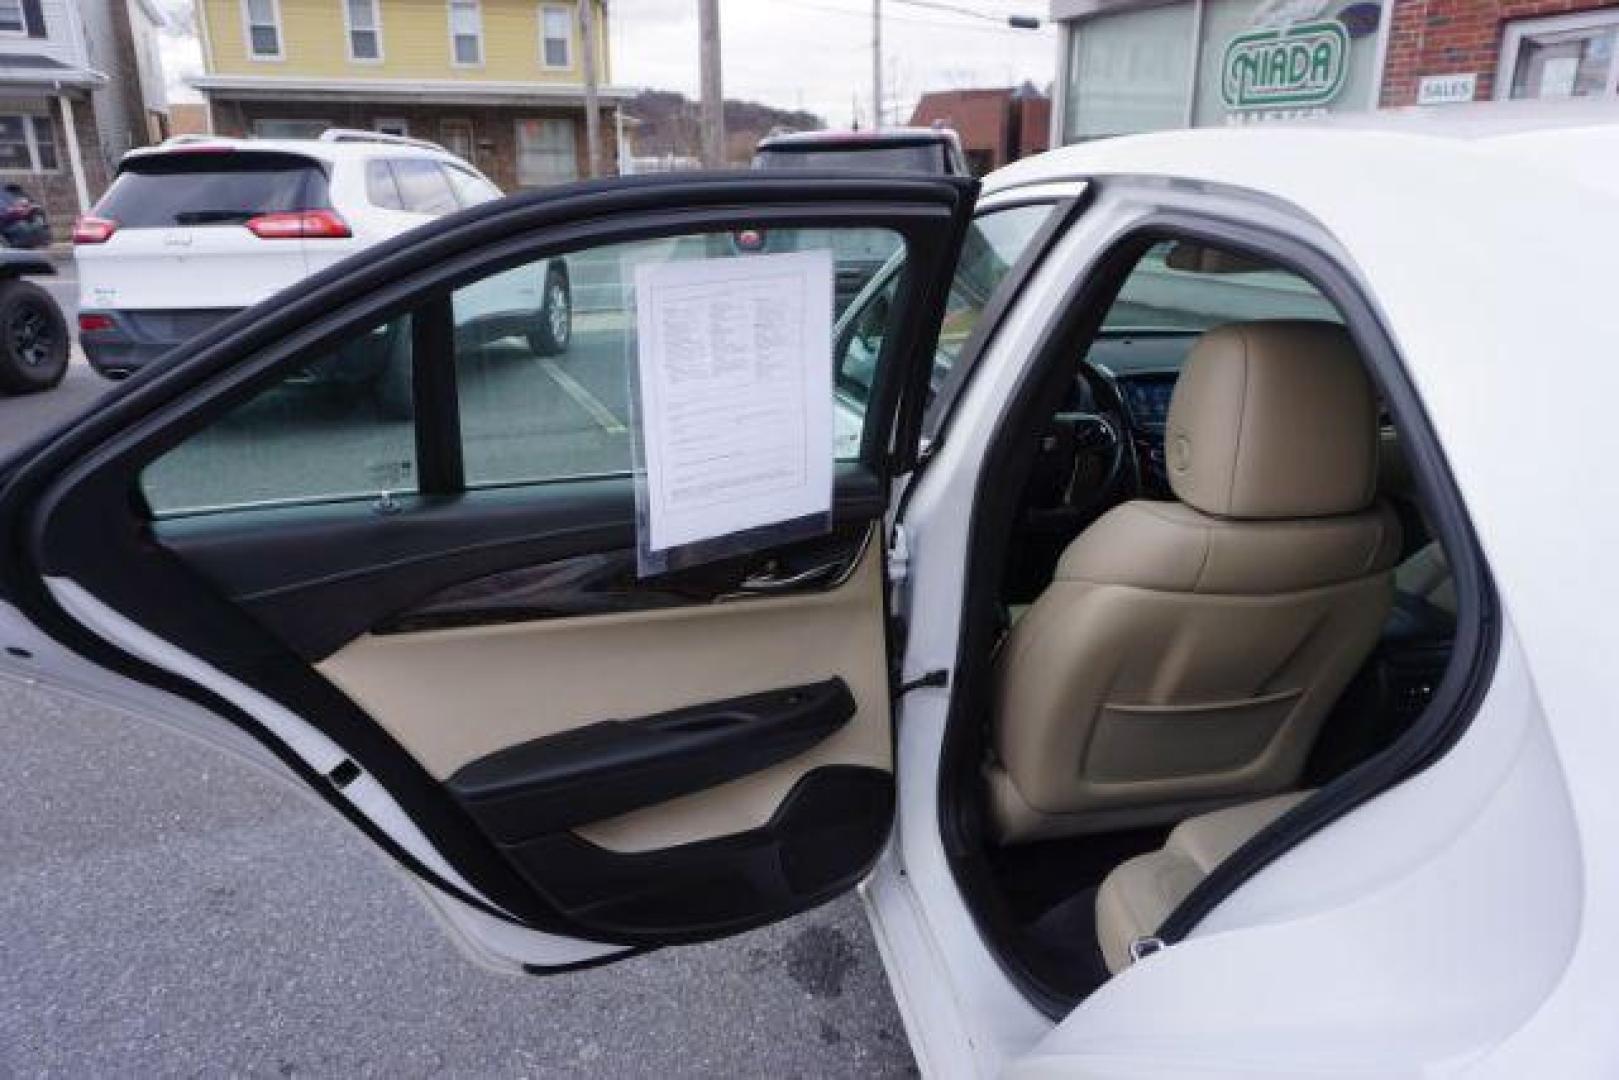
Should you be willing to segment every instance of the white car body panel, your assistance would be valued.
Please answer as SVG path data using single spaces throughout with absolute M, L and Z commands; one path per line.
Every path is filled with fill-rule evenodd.
M 1618 686 L 1606 669 L 1619 648 L 1611 607 L 1619 592 L 1619 512 L 1612 507 L 1608 463 L 1619 456 L 1619 368 L 1607 358 L 1619 336 L 1619 304 L 1612 299 L 1612 239 L 1619 231 L 1619 127 L 1487 137 L 1488 125 L 1463 132 L 1332 129 L 1192 131 L 1097 142 L 1018 163 L 993 177 L 985 202 L 1016 186 L 1095 181 L 1099 195 L 1026 284 L 960 402 L 949 434 L 914 490 L 905 519 L 909 552 L 905 678 L 956 666 L 968 533 L 982 456 L 1000 413 L 1072 284 L 1120 228 L 1160 204 L 1258 219 L 1324 249 L 1359 282 L 1389 331 L 1435 429 L 1493 575 L 1504 623 L 1483 703 L 1461 741 L 1431 767 L 1293 849 L 1226 900 L 1187 938 L 1121 974 L 1056 1025 L 1039 1015 L 1003 972 L 957 890 L 940 844 L 936 780 L 948 693 L 915 690 L 898 708 L 899 826 L 865 893 L 918 1060 L 931 1076 L 1602 1075 L 1619 1063 L 1619 1030 L 1611 1016 L 1619 954 Z M 40 642 L 33 660 L 0 656 L 0 673 L 51 681 L 184 724 L 225 744 L 249 741 L 203 710 L 93 668 L 0 607 L 8 639 Z M 498 965 L 572 962 L 603 947 L 510 927 L 425 885 L 479 956 Z M 270 722 L 263 705 L 191 657 L 148 654 Z M 58 581 L 52 590 L 109 640 L 139 655 L 142 643 Z M 414 840 L 374 797 L 361 810 L 407 849 Z M 1108 195 L 1114 178 L 1147 180 L 1117 200 Z M 1235 203 L 1232 188 L 1263 196 Z
M 158 229 L 154 228 L 120 228 L 105 243 L 75 246 L 81 308 L 104 310 L 240 309 L 303 278 L 310 271 L 306 250 L 310 242 L 299 239 L 263 240 L 241 226 Z M 321 241 L 344 246 L 345 255 L 358 248 L 349 241 Z
M 974 1049 L 990 1066 L 1031 1054 L 1010 1074 L 1084 1076 L 1388 1074 L 1599 1075 L 1619 1061 L 1619 1031 L 1607 1019 L 1619 957 L 1619 795 L 1611 779 L 1619 696 L 1603 662 L 1619 653 L 1610 608 L 1619 591 L 1619 517 L 1594 495 L 1588 461 L 1606 462 L 1619 448 L 1611 417 L 1619 376 L 1613 364 L 1580 359 L 1619 336 L 1619 308 L 1611 299 L 1608 238 L 1619 234 L 1619 204 L 1611 187 L 1619 140 L 1609 128 L 1480 142 L 1376 132 L 1290 130 L 1180 133 L 1105 141 L 1024 161 L 995 176 L 991 189 L 1068 177 L 1146 176 L 1167 194 L 1218 207 L 1217 184 L 1259 192 L 1305 215 L 1294 230 L 1317 228 L 1379 307 L 1436 428 L 1492 569 L 1507 624 L 1487 700 L 1462 743 L 1425 773 L 1311 838 L 1232 896 L 1188 938 L 1105 986 L 1036 1047 L 1008 1041 L 999 1054 Z M 913 580 L 907 675 L 954 662 L 964 538 L 967 508 L 929 490 L 971 485 L 971 463 L 946 464 L 963 444 L 978 445 L 1010 385 L 1004 366 L 1021 362 L 1010 327 L 985 359 L 936 463 L 920 482 L 907 518 Z M 973 936 L 952 883 L 913 874 L 911 882 L 941 937 Z M 1007 1001 L 982 983 L 1006 977 L 978 961 L 964 942 L 944 941 L 955 997 Z M 1607 169 L 1606 183 L 1546 170 L 1547 159 Z M 901 777 L 938 753 L 901 737 Z M 902 815 L 933 813 L 933 794 L 904 787 Z M 1044 303 L 1058 257 L 1025 288 L 1025 303 Z M 890 940 L 899 980 L 927 966 Z M 1526 433 L 1570 433 L 1578 461 L 1552 456 L 1558 440 Z M 938 836 L 904 825 L 900 860 L 911 869 L 913 836 Z M 917 1030 L 923 1044 L 950 1046 L 954 1031 Z M 1577 528 L 1558 528 L 1553 552 L 1546 523 L 1574 520 Z M 955 1018 L 994 1034 L 995 1018 Z M 922 702 L 905 702 L 902 726 Z

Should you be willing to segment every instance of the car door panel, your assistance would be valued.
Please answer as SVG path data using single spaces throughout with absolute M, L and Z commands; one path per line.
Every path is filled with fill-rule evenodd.
M 575 564 L 567 580 L 556 580 L 532 596 L 554 614 L 671 604 L 690 599 L 709 599 L 743 589 L 746 580 L 771 563 L 792 568 L 852 560 L 867 531 L 861 525 L 882 514 L 883 486 L 869 469 L 846 462 L 834 477 L 833 534 L 748 557 L 728 559 L 646 581 L 635 578 L 634 485 L 625 477 L 548 485 L 472 490 L 453 497 L 398 496 L 385 513 L 367 501 L 263 508 L 172 518 L 154 524 L 155 540 L 313 664 L 368 630 L 416 628 L 449 615 L 457 586 L 472 587 L 489 603 L 487 622 L 523 614 L 493 610 L 498 584 L 484 578 L 523 570 L 539 573 L 574 559 L 594 560 L 593 574 Z M 475 609 L 462 597 L 457 622 L 479 621 Z
M 107 669 L 197 702 L 252 735 L 420 877 L 499 921 L 551 934 L 636 947 L 690 941 L 760 925 L 835 896 L 864 874 L 888 834 L 893 794 L 882 517 L 887 508 L 885 470 L 911 453 L 945 284 L 971 207 L 973 185 L 953 180 L 751 177 L 649 180 L 495 203 L 430 226 L 315 278 L 133 382 L 122 400 L 28 464 L 0 495 L 6 534 L 23 542 L 0 559 L 1 588 L 40 627 Z M 634 575 L 635 499 L 628 475 L 470 489 L 445 444 L 459 429 L 435 394 L 456 395 L 441 352 L 416 352 L 416 454 L 424 491 L 157 516 L 142 505 L 140 477 L 146 465 L 358 330 L 411 311 L 417 345 L 451 340 L 426 322 L 449 309 L 444 290 L 587 242 L 753 227 L 762 223 L 891 228 L 903 234 L 919 266 L 898 298 L 857 461 L 838 464 L 831 532 L 657 578 Z M 454 875 L 410 855 L 398 829 L 344 794 L 378 784 Z M 284 733 L 290 714 L 348 757 L 307 758 Z

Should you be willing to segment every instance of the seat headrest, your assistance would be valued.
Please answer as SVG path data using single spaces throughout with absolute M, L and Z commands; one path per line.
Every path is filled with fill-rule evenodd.
M 1376 396 L 1355 344 L 1342 326 L 1318 321 L 1257 321 L 1221 326 L 1204 333 L 1189 354 L 1173 393 L 1165 437 L 1166 466 L 1174 495 L 1207 515 L 1259 519 L 1327 516 L 1362 511 L 1374 501 L 1377 481 L 1378 427 Z

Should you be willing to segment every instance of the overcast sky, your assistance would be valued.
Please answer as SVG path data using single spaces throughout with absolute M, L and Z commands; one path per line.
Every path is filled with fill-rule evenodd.
M 869 122 L 871 74 L 871 0 L 720 0 L 725 96 L 816 112 L 835 126 L 847 126 L 858 103 L 862 123 Z M 1028 79 L 1044 89 L 1052 78 L 1055 65 L 1055 31 L 1047 24 L 1037 31 L 1008 29 L 1003 20 L 1011 14 L 1044 17 L 1048 0 L 883 0 L 887 121 L 903 123 L 916 99 L 925 90 L 1014 85 Z M 697 0 L 610 0 L 614 82 L 622 85 L 680 90 L 695 98 L 698 88 Z M 172 101 L 200 100 L 183 80 L 201 69 L 200 51 L 192 30 L 191 0 L 162 0 L 176 26 L 165 42 L 164 57 Z M 952 8 L 979 13 L 978 17 L 952 12 Z

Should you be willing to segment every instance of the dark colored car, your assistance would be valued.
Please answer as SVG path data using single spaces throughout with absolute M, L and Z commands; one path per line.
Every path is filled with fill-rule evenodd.
M 46 290 L 21 276 L 55 274 L 55 267 L 42 256 L 0 250 L 0 394 L 22 394 L 48 390 L 58 385 L 66 374 L 69 357 L 70 341 L 66 321 L 56 302 Z
M 29 196 L 27 192 L 16 183 L 0 184 L 0 241 L 5 247 L 20 248 L 34 248 L 48 245 L 50 238 L 49 222 L 43 207 Z
M 757 144 L 752 167 L 764 169 L 842 169 L 866 171 L 922 172 L 943 175 L 970 175 L 957 133 L 949 128 L 909 127 L 866 131 L 812 131 L 768 136 Z
M 766 136 L 756 147 L 752 168 L 768 170 L 843 170 L 867 172 L 914 172 L 952 176 L 970 176 L 957 133 L 949 128 L 905 128 L 870 131 L 816 131 Z M 835 257 L 835 311 L 842 312 L 879 269 L 899 250 L 896 236 L 884 230 L 831 230 L 818 237 L 808 232 L 798 233 L 797 240 L 819 246 L 822 240 L 829 242 Z M 773 243 L 766 248 L 779 251 Z

